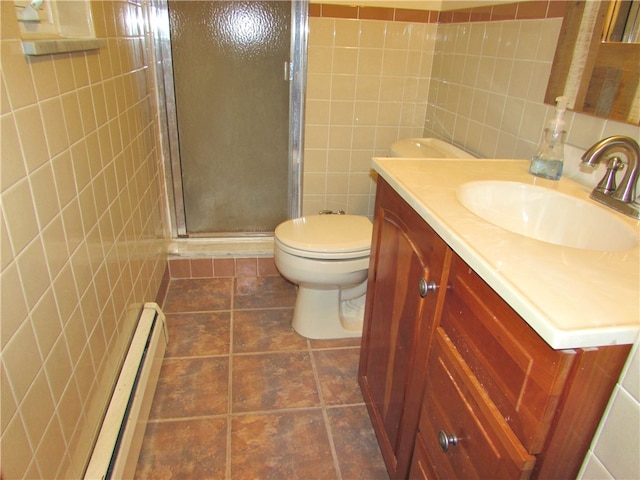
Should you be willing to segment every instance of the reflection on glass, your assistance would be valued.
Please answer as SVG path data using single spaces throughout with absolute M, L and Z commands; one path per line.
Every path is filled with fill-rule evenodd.
M 614 0 L 610 2 L 609 9 L 605 23 L 605 27 L 603 31 L 603 41 L 610 42 L 617 42 L 636 43 L 640 41 L 640 1 L 636 0 Z

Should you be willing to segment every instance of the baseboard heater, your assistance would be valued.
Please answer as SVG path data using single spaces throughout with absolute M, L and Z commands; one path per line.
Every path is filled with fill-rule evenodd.
M 84 477 L 91 480 L 133 478 L 135 471 L 147 421 L 168 339 L 165 317 L 158 305 L 154 303 L 145 303 L 110 401 Z

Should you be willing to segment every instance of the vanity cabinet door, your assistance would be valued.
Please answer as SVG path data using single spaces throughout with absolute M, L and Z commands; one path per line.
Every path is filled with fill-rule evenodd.
M 435 324 L 441 310 L 445 287 L 452 252 L 435 232 L 379 177 L 377 194 L 365 316 L 359 374 L 359 381 L 388 471 L 392 478 L 406 478 L 413 452 L 429 348 Z
M 529 479 L 536 458 L 529 454 L 511 429 L 443 330 L 439 327 L 436 332 L 429 362 L 426 385 L 427 394 L 424 400 L 420 419 L 416 454 L 413 460 L 410 478 L 469 479 Z

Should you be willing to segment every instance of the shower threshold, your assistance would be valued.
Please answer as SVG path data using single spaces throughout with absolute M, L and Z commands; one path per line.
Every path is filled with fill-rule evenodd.
M 234 236 L 175 238 L 170 241 L 168 248 L 169 255 L 192 257 L 272 257 L 274 250 L 274 243 L 273 234 L 268 234 L 257 236 Z

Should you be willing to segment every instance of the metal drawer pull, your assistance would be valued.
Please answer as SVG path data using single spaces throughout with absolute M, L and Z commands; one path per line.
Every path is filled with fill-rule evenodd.
M 448 436 L 442 429 L 438 436 L 440 446 L 443 452 L 447 452 L 450 446 L 456 446 L 458 441 L 457 437 L 453 434 Z
M 420 278 L 419 283 L 419 292 L 420 296 L 424 298 L 427 294 L 427 293 L 431 291 L 432 292 L 437 290 L 438 286 L 435 282 L 427 282 L 424 278 Z

